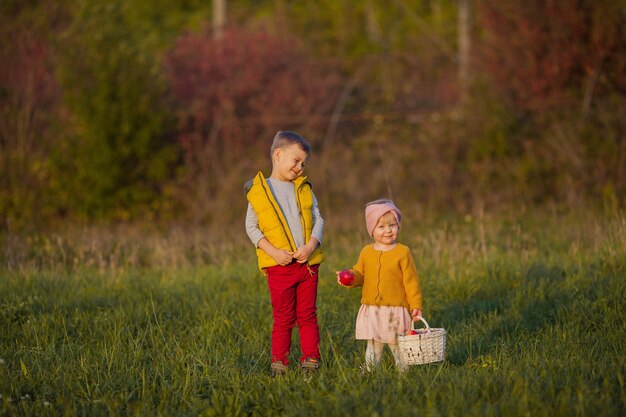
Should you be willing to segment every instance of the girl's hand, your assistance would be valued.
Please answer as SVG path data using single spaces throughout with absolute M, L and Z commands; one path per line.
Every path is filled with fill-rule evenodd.
M 340 279 L 340 275 L 342 271 L 336 271 L 336 275 L 337 283 L 341 286 L 347 288 L 352 288 L 348 286 L 343 284 Z
M 420 309 L 413 309 L 411 313 L 412 317 L 414 321 L 417 320 L 422 317 L 422 310 Z
M 337 282 L 340 286 L 344 286 L 345 287 L 341 282 L 339 278 L 339 275 L 341 271 L 336 271 L 336 278 Z

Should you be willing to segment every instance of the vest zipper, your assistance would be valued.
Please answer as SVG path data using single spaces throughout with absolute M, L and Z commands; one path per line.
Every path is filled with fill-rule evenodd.
M 302 205 L 299 192 L 301 187 L 306 183 L 303 181 L 297 189 L 295 189 L 296 199 L 298 206 L 299 210 L 299 214 L 302 226 L 305 241 L 304 244 L 308 244 L 307 237 L 307 226 L 305 222 L 303 212 Z M 309 267 L 309 258 L 306 263 L 307 268 L 311 276 L 315 275 Z M 311 223 L 311 232 L 313 227 Z
M 297 188 L 299 189 L 295 189 L 296 199 L 298 206 L 299 211 L 299 215 L 301 222 L 302 227 L 305 241 L 304 243 L 306 244 L 307 236 L 306 237 L 307 231 L 307 230 L 302 209 L 302 204 L 300 198 L 300 193 L 299 195 L 300 188 L 304 183 L 304 182 L 299 185 L 301 186 Z

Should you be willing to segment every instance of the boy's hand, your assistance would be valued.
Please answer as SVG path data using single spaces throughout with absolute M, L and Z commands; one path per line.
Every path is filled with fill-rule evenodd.
M 422 318 L 422 310 L 420 309 L 413 309 L 411 313 L 413 320 L 418 320 L 421 316 Z
M 285 266 L 291 263 L 293 259 L 294 258 L 292 253 L 281 249 L 277 249 L 270 255 L 280 266 Z
M 311 240 L 306 244 L 298 248 L 293 254 L 293 258 L 299 263 L 306 263 L 310 256 L 317 247 L 318 243 L 317 239 L 311 237 Z
M 264 237 L 258 242 L 257 246 L 264 251 L 277 262 L 280 266 L 285 266 L 291 263 L 293 259 L 293 253 L 286 251 L 282 249 L 279 249 L 274 246 Z

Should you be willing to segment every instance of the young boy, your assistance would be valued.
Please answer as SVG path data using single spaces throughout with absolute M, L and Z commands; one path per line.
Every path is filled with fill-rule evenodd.
M 296 323 L 299 330 L 302 355 L 300 359 L 302 369 L 312 373 L 319 367 L 319 332 L 316 309 L 319 264 L 325 259 L 320 246 L 322 240 L 323 222 L 311 185 L 302 174 L 312 149 L 306 139 L 294 132 L 280 131 L 275 135 L 271 148 L 272 172 L 267 180 L 261 172 L 245 184 L 246 197 L 249 201 L 246 219 L 246 230 L 256 249 L 259 268 L 267 276 L 273 314 L 271 375 L 286 375 L 293 327 Z

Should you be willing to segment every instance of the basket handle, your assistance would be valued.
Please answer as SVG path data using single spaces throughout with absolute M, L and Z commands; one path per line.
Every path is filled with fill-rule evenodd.
M 430 332 L 430 327 L 426 320 L 421 316 L 419 316 L 418 319 L 422 321 L 426 328 L 426 332 Z M 418 320 L 413 320 L 412 323 L 412 328 L 415 328 L 415 324 L 417 321 Z

